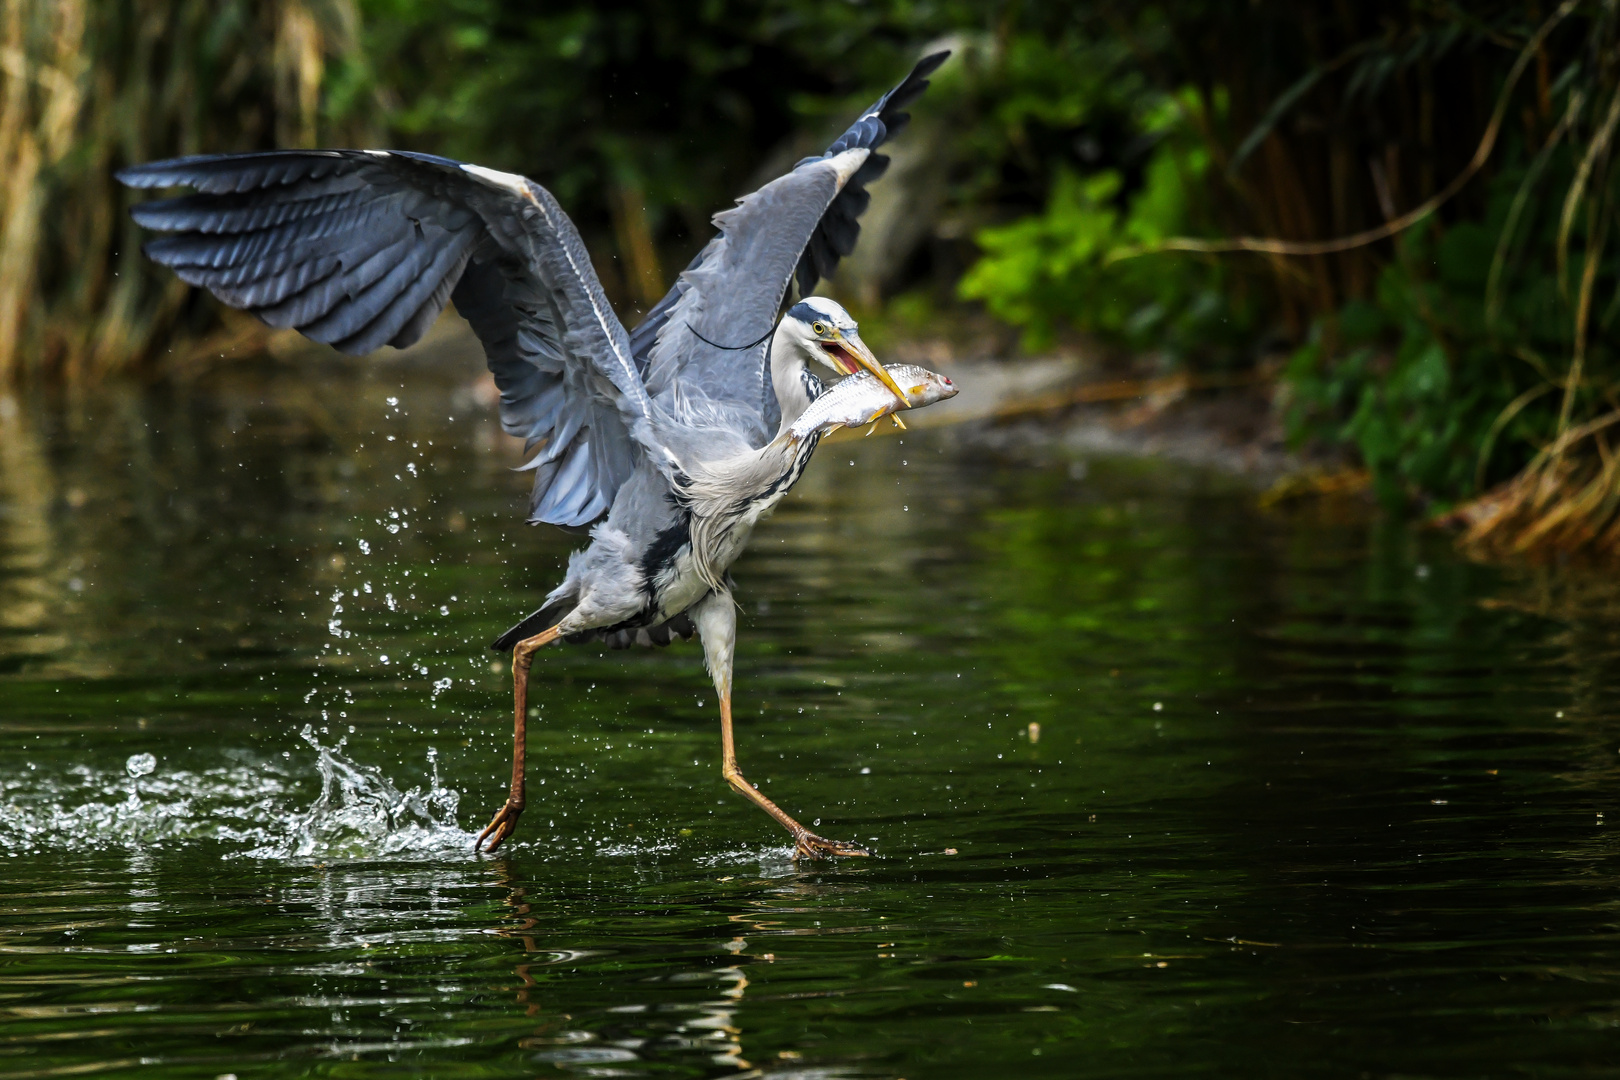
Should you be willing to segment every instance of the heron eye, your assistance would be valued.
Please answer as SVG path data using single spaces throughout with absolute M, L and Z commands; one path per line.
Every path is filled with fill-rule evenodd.
M 828 328 L 826 324 L 818 321 L 812 324 L 812 332 L 819 336 L 823 336 L 828 332 Z

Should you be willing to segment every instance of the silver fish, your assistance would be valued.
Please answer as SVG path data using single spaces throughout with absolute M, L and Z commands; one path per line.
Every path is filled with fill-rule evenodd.
M 818 396 L 792 425 L 788 434 L 796 441 L 802 441 L 814 433 L 824 433 L 838 427 L 858 427 L 870 424 L 899 410 L 901 406 L 894 393 L 871 374 L 862 372 L 845 378 Z M 918 366 L 899 364 L 884 367 L 906 395 L 908 408 L 919 408 L 955 396 L 959 390 L 948 377 Z

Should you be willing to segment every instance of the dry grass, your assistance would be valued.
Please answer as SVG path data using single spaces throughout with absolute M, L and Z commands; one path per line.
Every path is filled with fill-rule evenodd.
M 1571 428 L 1515 478 L 1445 516 L 1440 523 L 1461 526 L 1463 548 L 1480 557 L 1541 560 L 1574 556 L 1587 560 L 1611 561 L 1620 556 L 1620 457 L 1610 448 L 1605 429 L 1620 420 L 1619 412 Z

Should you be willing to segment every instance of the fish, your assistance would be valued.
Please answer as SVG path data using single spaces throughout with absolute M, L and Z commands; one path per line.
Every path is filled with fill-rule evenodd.
M 836 428 L 866 426 L 901 409 L 902 405 L 892 391 L 871 374 L 864 371 L 845 378 L 820 394 L 791 426 L 787 435 L 795 441 L 802 441 L 814 434 L 823 434 Z M 886 370 L 906 395 L 905 408 L 920 408 L 955 396 L 960 391 L 948 377 L 916 365 L 885 365 Z

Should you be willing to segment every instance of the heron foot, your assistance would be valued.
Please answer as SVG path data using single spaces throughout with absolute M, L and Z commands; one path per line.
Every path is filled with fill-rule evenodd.
M 493 852 L 514 833 L 520 816 L 524 808 L 509 799 L 475 841 L 475 853 L 482 849 L 485 839 L 493 836 L 488 845 L 488 851 Z
M 873 854 L 870 850 L 859 844 L 826 839 L 804 830 L 795 834 L 796 843 L 794 859 L 825 859 L 833 857 L 868 857 Z

